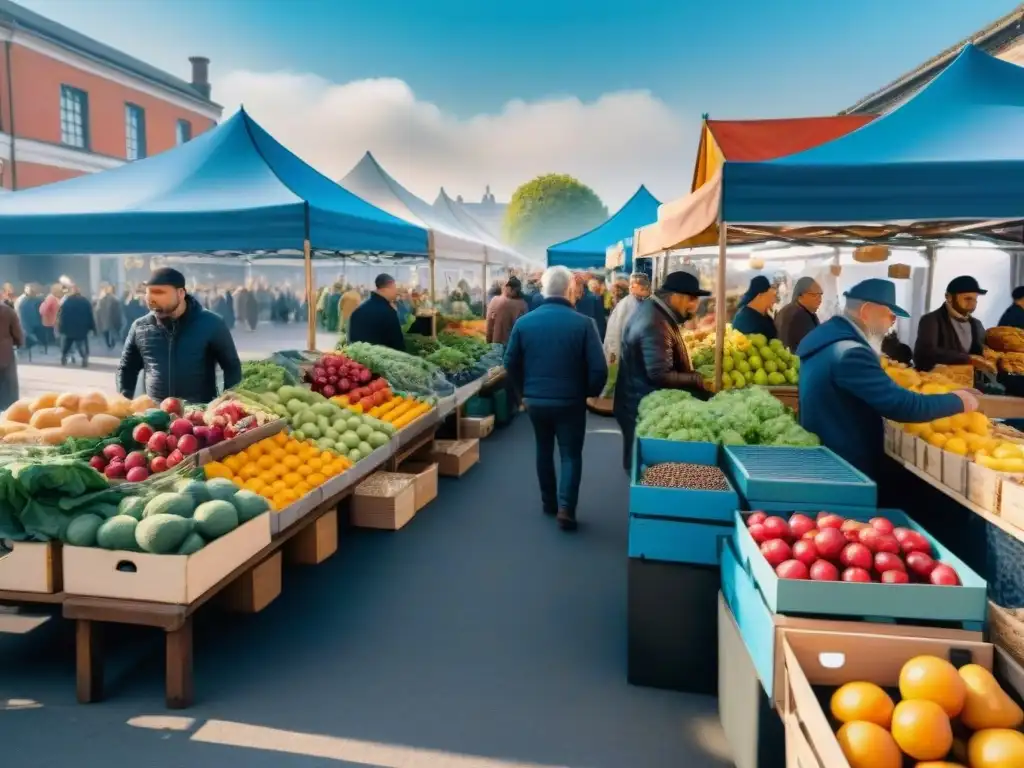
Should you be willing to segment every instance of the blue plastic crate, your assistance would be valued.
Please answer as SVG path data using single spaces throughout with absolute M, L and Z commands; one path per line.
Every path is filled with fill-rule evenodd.
M 735 548 L 741 562 L 749 571 L 769 610 L 776 613 L 865 618 L 904 619 L 934 622 L 957 622 L 971 625 L 963 628 L 981 629 L 987 619 L 987 586 L 984 580 L 925 530 L 900 510 L 882 509 L 867 514 L 849 516 L 864 522 L 875 516 L 885 517 L 898 526 L 910 528 L 923 534 L 932 546 L 936 559 L 953 567 L 960 576 L 962 586 L 955 587 L 914 584 L 899 585 L 875 583 L 854 583 L 780 579 L 761 553 L 746 526 L 744 513 L 736 513 Z
M 762 511 L 770 513 L 786 513 L 803 512 L 813 515 L 820 511 L 828 511 L 844 517 L 855 517 L 866 514 L 874 516 L 875 508 L 871 506 L 852 506 L 830 503 L 824 508 L 820 503 L 763 501 L 744 499 L 746 509 L 753 511 Z
M 733 532 L 732 521 L 723 523 L 669 520 L 631 516 L 629 521 L 628 554 L 630 558 L 699 565 L 713 566 L 718 564 L 719 539 L 732 537 Z
M 765 446 L 726 446 L 724 450 L 725 465 L 739 491 L 749 504 L 772 502 L 805 503 L 819 505 L 821 509 L 829 509 L 830 504 L 873 508 L 877 506 L 877 486 L 872 480 L 829 449 L 822 447 L 805 448 Z
M 687 463 L 717 466 L 718 446 L 711 443 L 691 443 L 639 438 L 634 444 L 629 503 L 629 514 L 664 518 L 719 521 L 731 524 L 735 513 L 740 507 L 740 498 L 730 484 L 729 490 L 719 491 L 650 487 L 639 484 L 645 467 L 667 462 Z
M 733 540 L 722 541 L 720 554 L 721 588 L 724 597 L 735 619 L 745 645 L 750 655 L 764 690 L 771 700 L 775 701 L 774 684 L 776 626 L 773 614 L 767 607 L 751 576 L 745 569 L 736 551 Z

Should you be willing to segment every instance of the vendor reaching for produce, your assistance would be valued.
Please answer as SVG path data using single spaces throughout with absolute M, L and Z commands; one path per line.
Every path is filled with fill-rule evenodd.
M 703 380 L 699 373 L 694 372 L 682 335 L 682 324 L 694 316 L 701 297 L 707 296 L 711 293 L 701 289 L 697 277 L 687 272 L 679 271 L 669 274 L 654 296 L 640 303 L 624 327 L 619 349 L 620 355 L 613 410 L 623 434 L 623 465 L 627 473 L 631 471 L 632 451 L 639 403 L 648 394 L 658 389 L 684 389 L 703 398 Z
M 984 370 L 994 370 L 992 364 L 982 356 L 985 336 L 985 330 L 981 322 L 972 316 L 978 305 L 978 297 L 987 293 L 972 276 L 960 276 L 953 279 L 947 286 L 944 305 L 923 316 L 919 324 L 913 358 L 917 368 L 929 372 L 936 364 L 957 365 L 971 365 Z
M 394 305 L 397 298 L 397 285 L 393 277 L 383 272 L 375 278 L 375 290 L 352 314 L 349 320 L 347 337 L 349 343 L 364 342 L 404 352 L 405 344 L 401 323 Z
M 216 366 L 222 368 L 224 389 L 229 389 L 238 384 L 242 376 L 240 360 L 230 331 L 219 316 L 201 306 L 185 289 L 185 278 L 179 271 L 169 268 L 160 268 L 153 272 L 146 286 L 146 301 L 150 313 L 134 321 L 128 332 L 116 376 L 117 390 L 130 399 L 134 397 L 139 373 L 145 371 L 145 393 L 157 403 L 171 396 L 189 402 L 204 403 L 217 398 Z
M 739 309 L 732 321 L 732 325 L 734 329 L 746 335 L 761 334 L 769 341 L 777 337 L 777 330 L 774 322 L 768 313 L 777 301 L 777 289 L 765 276 L 759 275 L 752 278 L 748 289 L 739 302 Z
M 900 387 L 883 371 L 879 358 L 882 341 L 898 317 L 909 317 L 895 302 L 895 285 L 887 279 L 867 279 L 846 292 L 845 312 L 821 325 L 806 336 L 796 352 L 802 361 L 799 385 L 799 413 L 801 426 L 819 436 L 822 443 L 873 478 L 877 478 L 883 443 L 883 417 L 899 422 L 918 423 L 978 409 L 978 402 L 971 392 L 963 390 L 949 394 L 921 395 Z

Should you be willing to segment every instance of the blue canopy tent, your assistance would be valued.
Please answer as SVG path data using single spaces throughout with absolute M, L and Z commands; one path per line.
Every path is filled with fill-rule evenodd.
M 547 248 L 547 266 L 560 265 L 573 269 L 604 268 L 607 247 L 633 237 L 634 230 L 657 218 L 657 211 L 660 204 L 642 184 L 631 198 L 614 214 L 599 226 L 574 238 Z M 632 269 L 632 248 L 631 243 L 626 254 L 625 264 L 627 271 Z

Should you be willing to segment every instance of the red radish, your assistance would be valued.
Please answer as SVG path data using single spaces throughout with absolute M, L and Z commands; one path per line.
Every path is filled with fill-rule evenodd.
M 914 551 L 906 555 L 905 560 L 908 569 L 917 576 L 923 579 L 927 579 L 938 563 L 929 555 L 923 552 L 918 552 Z
M 840 556 L 840 563 L 848 568 L 857 568 L 868 570 L 873 566 L 873 555 L 870 549 L 863 544 L 857 543 L 851 543 L 844 548 Z
M 800 513 L 796 513 L 791 516 L 789 520 L 789 527 L 792 534 L 795 538 L 801 538 L 806 532 L 815 528 L 815 522 L 809 517 Z
M 201 410 L 193 410 L 186 415 L 186 419 L 195 426 L 205 426 L 205 413 Z
M 199 450 L 199 443 L 197 438 L 191 434 L 180 436 L 176 449 L 186 456 L 194 453 Z
M 792 559 L 784 562 L 776 567 L 776 574 L 781 578 L 787 579 L 804 580 L 808 578 L 809 574 L 808 568 L 806 564 L 798 560 Z
M 207 444 L 210 432 L 210 427 L 204 425 L 202 426 L 196 426 L 193 431 L 193 434 L 199 443 L 201 447 Z
M 167 471 L 168 467 L 167 458 L 163 456 L 154 456 L 150 461 L 149 467 L 151 474 L 158 474 Z
M 351 390 L 352 386 L 352 382 L 347 378 L 339 378 L 338 384 L 338 388 L 341 393 L 347 393 Z
M 783 518 L 776 516 L 767 516 L 762 523 L 769 538 L 789 539 L 790 535 L 790 531 L 787 523 Z
M 790 559 L 791 554 L 791 550 L 788 544 L 781 539 L 776 538 L 762 543 L 759 548 L 762 554 L 771 566 L 776 567 L 786 560 Z
M 331 384 L 329 383 L 322 388 L 321 393 L 325 397 L 330 398 L 336 396 L 336 388 Z
M 835 565 L 825 560 L 818 560 L 811 565 L 809 573 L 811 580 L 822 581 L 837 581 L 839 578 L 839 571 Z
M 819 557 L 815 544 L 812 540 L 800 539 L 792 547 L 792 557 L 808 566 L 812 565 Z
M 173 435 L 168 435 L 166 439 L 166 450 L 168 453 L 176 449 L 178 440 L 177 436 Z
M 168 450 L 167 445 L 167 440 L 168 436 L 165 432 L 159 431 L 153 433 L 149 440 L 147 442 L 147 448 L 150 452 L 163 454 Z
M 916 551 L 923 552 L 927 554 L 931 554 L 931 546 L 928 540 L 920 533 L 916 531 L 909 531 L 900 543 L 902 550 L 905 554 Z
M 814 528 L 806 532 L 801 538 L 803 539 L 812 540 L 816 537 L 819 532 L 818 529 Z
M 364 368 L 359 372 L 358 378 L 360 382 L 365 384 L 369 382 L 372 377 L 371 373 L 368 369 Z
M 90 458 L 88 464 L 94 469 L 99 472 L 103 472 L 107 464 L 106 460 L 101 456 L 94 456 Z
M 220 426 L 210 426 L 206 441 L 207 445 L 215 445 L 223 441 L 225 436 L 224 431 Z
M 826 528 L 841 528 L 844 521 L 844 519 L 838 515 L 829 513 L 822 516 L 817 520 L 817 526 L 820 530 Z
M 831 560 L 838 559 L 847 543 L 845 536 L 836 528 L 826 528 L 820 530 L 818 534 L 814 537 L 814 542 L 821 557 Z
M 183 412 L 183 403 L 177 398 L 170 397 L 163 400 L 160 405 L 160 409 L 169 414 L 181 415 Z
M 120 479 L 124 477 L 125 473 L 125 468 L 123 463 L 119 460 L 114 460 L 109 463 L 104 470 L 105 476 L 110 479 Z
M 142 445 L 146 445 L 154 433 L 153 429 L 149 424 L 141 423 L 136 426 L 132 433 L 133 440 Z
M 748 527 L 757 524 L 762 524 L 768 515 L 762 511 L 755 511 L 748 516 L 746 520 Z
M 174 467 L 182 461 L 184 457 L 180 450 L 175 449 L 171 451 L 167 458 L 167 466 L 169 469 Z
M 188 434 L 192 434 L 194 425 L 186 419 L 180 418 L 173 421 L 170 426 L 170 434 L 179 438 L 184 435 Z
M 881 517 L 876 517 L 869 520 L 870 525 L 876 530 L 884 534 L 892 534 L 894 530 L 894 526 L 892 522 L 885 518 Z
M 961 583 L 957 572 L 950 566 L 941 563 L 936 565 L 929 575 L 930 584 L 942 586 L 956 586 Z
M 886 552 L 894 554 L 901 554 L 901 546 L 897 539 L 893 536 L 888 534 L 881 534 L 877 541 L 877 545 L 875 551 L 882 552 Z
M 102 452 L 104 456 L 108 461 L 112 461 L 116 460 L 123 461 L 126 455 L 124 447 L 118 444 L 112 444 L 105 447 Z
M 140 451 L 134 451 L 125 457 L 124 462 L 125 468 L 129 471 L 134 468 L 139 467 L 145 467 L 147 463 L 146 455 Z
M 843 582 L 870 583 L 871 581 L 871 577 L 869 572 L 863 568 L 857 567 L 850 567 L 843 571 L 841 578 Z
M 762 524 L 758 523 L 750 526 L 748 530 L 753 540 L 759 544 L 764 542 L 769 538 Z
M 898 570 L 890 570 L 881 573 L 880 580 L 882 583 L 891 584 L 907 584 L 910 582 L 910 578 L 906 572 Z
M 879 573 L 896 570 L 906 572 L 906 567 L 903 561 L 898 555 L 888 552 L 877 552 L 874 557 L 874 568 Z
M 126 476 L 126 480 L 133 483 L 140 482 L 147 480 L 149 476 L 149 472 L 142 466 L 137 466 L 128 470 Z

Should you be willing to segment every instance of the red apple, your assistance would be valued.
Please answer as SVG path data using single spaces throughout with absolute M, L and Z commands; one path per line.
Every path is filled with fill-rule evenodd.
M 900 556 L 889 552 L 877 552 L 874 557 L 874 567 L 877 572 L 881 574 L 890 571 L 897 570 L 902 572 L 906 572 L 906 567 Z
M 848 543 L 855 543 L 860 542 L 860 535 L 863 529 L 857 528 L 847 528 L 846 530 L 840 529 Z
M 181 415 L 183 412 L 183 403 L 177 398 L 170 397 L 163 400 L 160 405 L 160 409 L 169 414 Z
M 818 534 L 814 537 L 814 542 L 818 551 L 823 558 L 833 560 L 838 558 L 847 544 L 845 537 L 837 528 L 826 528 L 820 530 Z
M 839 528 L 843 531 L 854 530 L 859 530 L 868 526 L 869 525 L 864 522 L 852 519 L 846 519 Z
M 878 551 L 878 541 L 882 534 L 872 527 L 868 526 L 857 531 L 858 537 L 858 541 L 873 552 Z
M 817 549 L 813 541 L 804 539 L 796 541 L 792 547 L 792 557 L 808 566 L 812 565 L 819 557 Z
M 166 456 L 155 456 L 150 459 L 149 467 L 151 474 L 158 474 L 167 471 L 168 467 Z
M 175 449 L 171 451 L 167 458 L 167 468 L 173 468 L 183 460 L 184 456 L 180 450 Z
M 791 550 L 788 544 L 781 539 L 776 538 L 763 542 L 759 548 L 762 554 L 771 566 L 776 567 L 791 557 Z
M 788 524 L 783 518 L 776 516 L 767 516 L 762 523 L 769 538 L 789 539 L 791 535 Z
M 936 565 L 929 575 L 930 584 L 944 586 L 956 586 L 961 583 L 958 574 L 951 566 L 941 563 Z
M 145 467 L 137 466 L 128 470 L 126 474 L 126 479 L 128 482 L 135 483 L 144 481 L 148 479 L 149 473 Z
M 816 537 L 819 532 L 817 527 L 806 532 L 801 538 L 804 539 L 812 540 Z
M 145 446 L 154 433 L 153 429 L 149 424 L 141 423 L 136 426 L 133 431 L 132 434 L 133 439 L 138 443 Z
M 881 573 L 880 578 L 881 583 L 892 584 L 906 584 L 910 582 L 910 578 L 906 572 L 898 570 L 890 570 Z
M 182 454 L 187 455 L 195 453 L 199 448 L 199 443 L 197 437 L 191 434 L 187 434 L 182 436 L 178 439 L 177 448 Z
M 168 453 L 169 453 L 176 449 L 178 440 L 177 436 L 172 434 L 167 436 L 166 441 L 166 449 Z
M 776 573 L 780 578 L 787 579 L 805 580 L 809 577 L 808 565 L 798 560 L 792 559 L 783 562 L 775 568 Z
M 150 452 L 162 454 L 168 450 L 167 445 L 167 434 L 161 431 L 153 433 L 149 440 L 147 442 L 147 448 Z
M 902 543 L 902 542 L 907 534 L 912 532 L 911 530 L 904 527 L 895 527 L 892 532 L 896 539 Z
M 757 524 L 761 524 L 768 516 L 764 511 L 754 511 L 746 519 L 746 523 L 748 527 Z
M 846 545 L 840 556 L 840 563 L 848 568 L 858 568 L 869 570 L 873 564 L 873 554 L 869 548 L 863 544 L 859 543 L 852 543 Z
M 932 549 L 928 540 L 920 533 L 916 531 L 909 531 L 900 543 L 904 554 L 908 554 L 916 551 L 931 554 Z
M 789 528 L 793 537 L 797 538 L 801 538 L 806 532 L 815 528 L 815 522 L 809 517 L 800 513 L 796 513 L 791 516 L 788 522 Z
M 849 567 L 843 571 L 841 578 L 843 582 L 871 583 L 871 577 L 869 572 L 863 568 L 857 567 Z
M 809 573 L 811 580 L 822 581 L 837 581 L 839 578 L 839 572 L 835 565 L 825 560 L 817 560 L 811 565 Z
M 119 460 L 112 460 L 105 468 L 104 471 L 105 476 L 110 479 L 122 479 L 125 475 L 125 468 L 123 463 Z
M 769 539 L 763 525 L 758 523 L 750 526 L 748 530 L 753 540 L 759 544 Z
M 192 434 L 194 425 L 188 419 L 180 418 L 171 422 L 169 430 L 172 436 L 179 438 L 185 435 Z
M 869 521 L 870 525 L 876 530 L 884 534 L 892 534 L 894 530 L 894 524 L 889 520 L 882 517 L 876 517 Z
M 875 552 L 886 552 L 894 554 L 901 554 L 901 546 L 898 540 L 893 536 L 889 534 L 881 534 L 877 540 Z
M 819 530 L 827 528 L 834 528 L 839 529 L 843 525 L 844 519 L 840 516 L 832 513 L 828 513 L 818 518 L 817 523 Z
M 147 463 L 146 455 L 141 451 L 133 451 L 126 456 L 124 460 L 125 467 L 127 471 L 137 467 L 145 467 Z
M 90 458 L 88 464 L 94 469 L 99 472 L 103 472 L 107 464 L 106 460 L 101 456 L 94 456 Z
M 125 451 L 124 447 L 119 444 L 112 444 L 105 447 L 102 452 L 104 457 L 109 461 L 119 460 L 123 462 L 127 452 Z
M 929 555 L 923 552 L 914 551 L 906 555 L 905 560 L 907 567 L 910 571 L 921 579 L 926 580 L 937 565 L 936 561 Z

